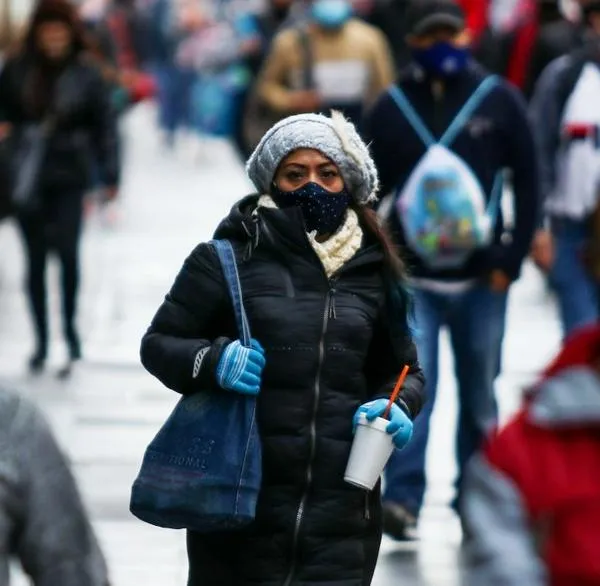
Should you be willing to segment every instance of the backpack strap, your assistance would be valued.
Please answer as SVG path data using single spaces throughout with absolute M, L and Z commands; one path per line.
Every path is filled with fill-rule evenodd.
M 301 50 L 302 76 L 301 81 L 303 90 L 310 90 L 315 89 L 314 70 L 314 59 L 312 43 L 309 32 L 305 26 L 299 26 L 297 30 L 298 30 L 299 41 Z
M 427 148 L 436 144 L 436 139 L 424 123 L 422 119 L 418 114 L 404 93 L 395 83 L 387 91 L 399 109 L 404 115 Z
M 493 89 L 499 85 L 499 79 L 497 75 L 492 75 L 485 78 L 459 112 L 438 143 L 447 147 L 452 144 L 469 120 L 472 115 L 482 102 Z
M 444 146 L 449 146 L 466 124 L 473 113 L 479 106 L 483 100 L 499 83 L 499 78 L 495 74 L 484 79 L 457 115 L 454 120 L 438 142 L 432 134 L 414 108 L 402 90 L 395 84 L 388 89 L 388 93 L 421 139 L 425 146 L 430 147 L 436 144 L 440 144 Z
M 241 286 L 235 254 L 231 243 L 227 240 L 212 240 L 210 243 L 215 250 L 219 259 L 233 307 L 240 340 L 244 346 L 250 347 L 251 343 L 251 332 L 244 305 Z
M 490 199 L 486 209 L 486 214 L 491 222 L 492 226 L 495 226 L 500 208 L 504 189 L 504 172 L 501 170 L 496 173 L 490 197 Z

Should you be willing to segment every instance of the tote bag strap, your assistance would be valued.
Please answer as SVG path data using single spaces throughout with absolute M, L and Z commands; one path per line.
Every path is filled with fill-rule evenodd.
M 212 240 L 211 244 L 217 253 L 223 272 L 234 310 L 237 327 L 240 340 L 245 347 L 250 347 L 251 341 L 251 333 L 243 301 L 243 297 L 236 259 L 232 245 L 228 240 Z

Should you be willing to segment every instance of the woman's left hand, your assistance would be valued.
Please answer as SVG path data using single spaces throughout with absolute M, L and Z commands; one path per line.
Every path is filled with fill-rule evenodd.
M 393 437 L 394 444 L 397 449 L 403 449 L 411 439 L 413 431 L 413 423 L 405 412 L 397 405 L 393 403 L 389 417 L 389 423 L 385 431 Z M 378 399 L 361 405 L 354 416 L 353 424 L 355 429 L 362 414 L 364 413 L 368 421 L 372 421 L 384 415 L 388 403 L 388 399 Z

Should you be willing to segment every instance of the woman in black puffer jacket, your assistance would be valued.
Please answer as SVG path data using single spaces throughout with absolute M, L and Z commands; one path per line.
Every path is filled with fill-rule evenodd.
M 245 355 L 237 340 L 233 313 L 217 257 L 210 245 L 200 244 L 190 255 L 143 339 L 141 353 L 144 366 L 170 388 L 187 395 L 211 388 L 258 394 L 258 421 L 263 450 L 263 483 L 254 524 L 242 531 L 208 535 L 188 534 L 190 586 L 366 586 L 371 583 L 381 539 L 380 487 L 370 494 L 343 482 L 353 437 L 353 417 L 366 404 L 385 405 L 403 364 L 411 367 L 392 419 L 398 421 L 397 448 L 409 441 L 412 421 L 423 405 L 423 378 L 409 330 L 400 261 L 369 205 L 377 189 L 377 175 L 367 149 L 350 123 L 334 112 L 332 118 L 311 114 L 287 118 L 268 131 L 248 163 L 248 173 L 262 195 L 241 200 L 217 230 L 215 238 L 229 240 L 235 248 L 245 304 L 252 332 L 259 344 Z M 244 385 L 239 382 L 240 369 L 246 373 Z
M 39 174 L 39 205 L 21 211 L 17 219 L 23 236 L 28 259 L 28 294 L 34 320 L 37 345 L 29 364 L 33 372 L 43 369 L 48 349 L 48 335 L 45 276 L 46 258 L 49 252 L 56 252 L 62 268 L 63 328 L 69 351 L 70 361 L 63 373 L 68 375 L 70 362 L 81 357 L 80 343 L 75 322 L 77 292 L 79 280 L 78 255 L 83 212 L 83 199 L 91 180 L 92 158 L 95 158 L 109 197 L 115 197 L 119 171 L 119 159 L 116 120 L 110 101 L 110 92 L 98 67 L 90 62 L 76 10 L 67 0 L 42 0 L 38 4 L 21 49 L 7 60 L 0 76 L 0 119 L 10 130 L 15 139 L 34 126 L 52 120 L 47 149 Z

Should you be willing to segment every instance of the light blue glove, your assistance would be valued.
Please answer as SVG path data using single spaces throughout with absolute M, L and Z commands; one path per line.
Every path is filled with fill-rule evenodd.
M 413 431 L 413 423 L 405 412 L 397 405 L 393 403 L 390 413 L 390 420 L 385 432 L 393 436 L 394 445 L 398 449 L 403 449 L 411 439 Z M 378 417 L 382 417 L 387 407 L 388 399 L 378 399 L 361 405 L 355 414 L 353 421 L 354 431 L 358 424 L 361 414 L 366 414 L 367 420 L 372 421 Z
M 223 389 L 247 395 L 259 395 L 261 384 L 261 377 L 265 364 L 264 350 L 256 340 L 252 340 L 250 348 L 243 346 L 240 341 L 232 342 L 226 346 L 219 360 L 216 374 L 217 382 Z

